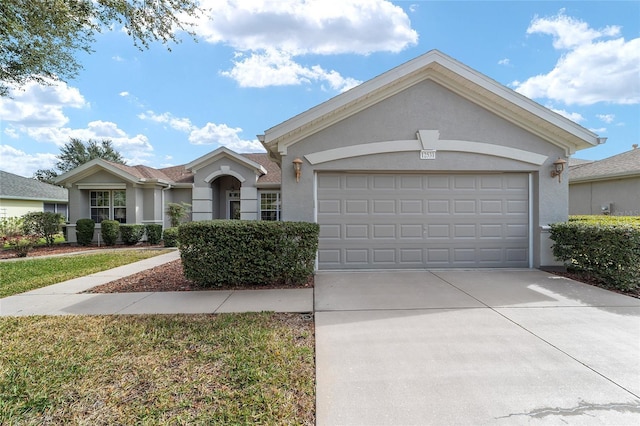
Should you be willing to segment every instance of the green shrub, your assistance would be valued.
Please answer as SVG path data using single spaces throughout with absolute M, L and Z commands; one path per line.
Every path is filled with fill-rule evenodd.
M 120 235 L 123 243 L 127 245 L 133 245 L 137 244 L 141 240 L 144 235 L 145 229 L 144 225 L 136 224 L 123 224 L 119 226 L 120 231 Z
M 319 225 L 312 223 L 298 222 L 245 221 L 225 220 L 194 222 L 181 225 L 179 229 L 180 250 L 185 276 L 202 286 L 219 286 L 223 284 L 237 285 L 242 284 L 303 283 L 313 274 L 318 243 Z
M 78 219 L 76 223 L 76 234 L 77 244 L 85 246 L 91 244 L 93 238 L 95 227 L 95 223 L 92 219 L 86 218 Z
M 148 244 L 155 245 L 159 244 L 162 238 L 162 225 L 158 224 L 145 224 L 145 230 Z
M 565 263 L 569 269 L 586 273 L 599 281 L 604 287 L 627 291 L 640 287 L 640 221 L 623 219 L 609 216 L 598 216 L 594 218 L 582 219 L 573 218 L 567 223 L 557 223 L 551 225 L 550 237 L 554 242 L 552 247 L 554 256 Z
M 103 240 L 106 245 L 111 246 L 115 245 L 117 241 L 119 233 L 120 223 L 114 220 L 103 220 L 101 223 L 101 235 Z
M 23 222 L 23 228 L 24 234 L 34 236 L 40 238 L 44 238 L 47 246 L 52 246 L 55 240 L 55 236 L 61 232 L 61 228 L 65 218 L 60 213 L 46 212 L 31 212 L 22 216 Z
M 163 235 L 164 246 L 167 247 L 177 247 L 178 245 L 178 227 L 172 227 L 164 230 Z

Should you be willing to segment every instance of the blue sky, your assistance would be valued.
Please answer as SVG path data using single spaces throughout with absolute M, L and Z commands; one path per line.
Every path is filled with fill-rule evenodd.
M 186 36 L 169 51 L 160 43 L 143 52 L 137 49 L 119 27 L 98 35 L 92 55 L 78 54 L 84 68 L 76 79 L 44 88 L 33 83 L 13 92 L 13 99 L 0 98 L 0 169 L 29 177 L 38 169 L 54 167 L 59 148 L 73 136 L 84 140 L 110 138 L 130 165 L 141 164 L 157 167 L 185 164 L 223 145 L 241 153 L 261 151 L 256 135 L 336 95 L 434 48 L 609 139 L 605 145 L 578 152 L 576 157 L 597 160 L 623 152 L 640 142 L 640 1 L 489 1 L 283 0 L 201 0 L 212 11 L 213 19 L 201 17 L 195 21 L 197 42 Z

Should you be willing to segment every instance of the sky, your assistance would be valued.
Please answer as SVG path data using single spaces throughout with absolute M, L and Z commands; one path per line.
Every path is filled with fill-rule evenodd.
M 153 44 L 149 50 L 138 50 L 122 28 L 114 27 L 97 35 L 93 54 L 78 53 L 78 59 L 84 68 L 75 79 L 46 86 L 31 83 L 12 92 L 12 98 L 0 98 L 0 169 L 30 178 L 36 170 L 54 168 L 60 148 L 71 139 L 110 139 L 129 165 L 141 164 L 159 168 L 187 163 L 224 145 L 237 152 L 265 152 L 256 135 L 345 91 L 435 48 L 494 80 L 563 115 L 608 140 L 604 145 L 580 151 L 573 157 L 597 160 L 630 150 L 640 139 L 640 1 L 448 1 L 326 0 L 200 0 L 210 15 L 193 19 L 196 40 L 183 33 L 179 44 Z

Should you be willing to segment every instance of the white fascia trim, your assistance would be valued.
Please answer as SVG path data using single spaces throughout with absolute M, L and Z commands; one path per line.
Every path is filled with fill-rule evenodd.
M 118 168 L 111 165 L 100 159 L 94 159 L 53 179 L 55 183 L 68 183 L 72 184 L 77 181 L 94 173 L 93 169 L 99 168 L 107 171 L 119 177 L 132 183 L 139 183 L 141 180 L 135 176 L 128 173 Z
M 258 173 L 267 174 L 266 169 L 261 165 L 225 147 L 221 147 L 185 165 L 185 168 L 194 172 L 202 168 L 215 161 L 219 157 L 226 157 L 256 170 Z
M 126 189 L 126 183 L 81 183 L 77 184 L 77 188 L 81 190 L 122 190 Z
M 225 175 L 229 175 L 234 177 L 240 181 L 240 183 L 244 183 L 246 180 L 242 175 L 232 170 L 227 166 L 221 166 L 220 170 L 214 172 L 205 178 L 204 180 L 206 183 L 210 183 L 218 177 Z
M 348 158 L 358 157 L 368 155 L 398 152 L 418 152 L 424 149 L 429 149 L 440 151 L 460 152 L 480 154 L 511 159 L 540 166 L 549 158 L 547 156 L 528 151 L 492 144 L 468 141 L 450 140 L 431 140 L 424 144 L 419 140 L 412 140 L 390 141 L 356 145 L 327 150 L 305 155 L 306 159 L 313 165 Z

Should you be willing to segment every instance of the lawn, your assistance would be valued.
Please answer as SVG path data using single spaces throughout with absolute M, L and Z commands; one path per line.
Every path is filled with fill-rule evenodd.
M 0 297 L 5 297 L 75 278 L 106 270 L 152 257 L 168 252 L 160 250 L 123 250 L 123 251 L 70 256 L 51 258 L 36 258 L 0 263 Z
M 314 323 L 297 314 L 248 314 L 198 315 L 20 317 L 0 318 L 0 424 L 252 424 L 315 424 L 314 358 Z

